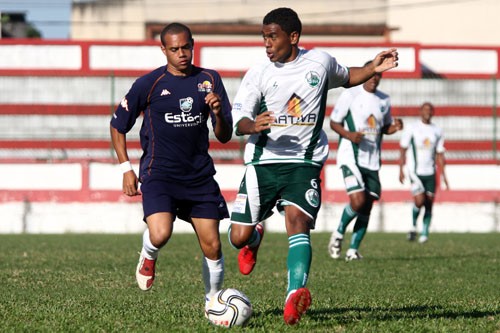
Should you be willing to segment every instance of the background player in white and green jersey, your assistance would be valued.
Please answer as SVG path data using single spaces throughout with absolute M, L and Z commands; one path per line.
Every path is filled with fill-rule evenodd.
M 310 237 L 321 202 L 320 172 L 328 153 L 328 144 L 326 135 L 322 129 L 326 107 L 327 91 L 333 88 L 354 86 L 364 82 L 374 75 L 397 66 L 398 55 L 396 50 L 392 49 L 379 53 L 370 64 L 349 69 L 341 65 L 329 54 L 316 50 L 303 50 L 298 47 L 301 30 L 301 21 L 291 8 L 278 8 L 268 13 L 263 20 L 262 35 L 266 52 L 270 61 L 253 67 L 247 72 L 233 101 L 233 116 L 236 135 L 249 135 L 245 150 L 244 159 L 247 168 L 232 210 L 229 238 L 232 245 L 240 250 L 238 259 L 241 274 L 250 274 L 256 262 L 257 250 L 261 242 L 264 230 L 260 223 L 271 215 L 275 206 L 284 213 L 289 246 L 287 263 L 288 273 L 288 285 L 284 311 L 285 324 L 296 324 L 311 304 L 311 295 L 306 286 L 312 257 Z
M 381 165 L 381 147 L 383 134 L 392 134 L 402 129 L 404 123 L 399 119 L 393 119 L 390 112 L 390 100 L 388 95 L 377 89 L 382 75 L 377 73 L 362 85 L 345 90 L 341 95 L 336 103 L 330 118 L 330 126 L 340 137 L 337 159 L 337 165 L 342 169 L 346 190 L 350 200 L 344 209 L 338 227 L 332 234 L 328 247 L 331 257 L 335 259 L 340 257 L 343 238 L 349 223 L 357 217 L 351 240 L 350 247 L 346 253 L 346 261 L 362 259 L 358 250 L 365 235 L 374 201 L 380 199 L 381 187 L 378 172 Z
M 411 183 L 411 191 L 414 198 L 414 204 L 412 208 L 412 227 L 408 235 L 408 240 L 412 241 L 416 239 L 417 225 L 418 216 L 422 207 L 424 207 L 423 226 L 422 232 L 419 238 L 419 243 L 424 243 L 428 240 L 430 223 L 431 223 L 433 202 L 436 188 L 436 161 L 441 172 L 442 180 L 448 190 L 448 181 L 445 173 L 444 140 L 443 134 L 441 128 L 431 122 L 434 112 L 434 107 L 431 103 L 427 102 L 422 104 L 420 111 L 420 120 L 411 125 L 404 131 L 400 141 L 400 173 L 399 178 L 401 183 L 404 183 L 405 178 L 404 167 L 406 164 L 407 173 Z

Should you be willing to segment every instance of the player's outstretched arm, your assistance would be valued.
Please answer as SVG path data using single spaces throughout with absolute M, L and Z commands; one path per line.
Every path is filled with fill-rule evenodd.
M 397 49 L 393 48 L 391 48 L 391 49 L 383 51 L 376 55 L 377 56 L 373 59 L 372 64 L 374 65 L 374 69 L 375 73 L 381 73 L 396 67 L 398 66 L 398 54 Z
M 350 77 L 348 83 L 343 87 L 350 87 L 355 86 L 361 84 L 365 82 L 377 73 L 381 73 L 396 67 L 398 66 L 398 54 L 397 49 L 393 48 L 378 53 L 372 61 L 366 64 L 362 67 L 350 67 L 349 70 Z

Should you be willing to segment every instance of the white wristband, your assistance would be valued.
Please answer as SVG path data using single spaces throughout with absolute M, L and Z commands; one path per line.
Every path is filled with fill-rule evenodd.
M 120 164 L 120 168 L 123 174 L 124 173 L 125 173 L 129 171 L 133 170 L 131 165 L 130 161 L 126 161 Z

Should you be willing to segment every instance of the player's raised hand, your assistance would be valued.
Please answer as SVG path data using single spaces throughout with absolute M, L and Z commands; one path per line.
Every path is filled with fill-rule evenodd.
M 221 110 L 221 102 L 220 97 L 218 94 L 211 92 L 205 96 L 205 102 L 210 108 L 214 113 L 216 116 Z
M 381 73 L 385 71 L 389 70 L 398 66 L 398 53 L 396 48 L 391 48 L 391 49 L 383 51 L 377 54 L 375 58 L 373 60 L 374 69 L 376 73 Z

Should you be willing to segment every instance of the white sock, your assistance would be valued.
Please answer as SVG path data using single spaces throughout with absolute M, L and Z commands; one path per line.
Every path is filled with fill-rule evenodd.
M 202 274 L 204 283 L 205 291 L 205 297 L 207 301 L 218 291 L 222 288 L 224 277 L 224 256 L 217 260 L 211 260 L 203 256 L 202 263 Z
M 146 259 L 152 260 L 156 260 L 158 256 L 159 250 L 159 249 L 154 246 L 151 242 L 150 238 L 149 229 L 146 229 L 143 234 L 143 247 L 141 253 Z
M 344 235 L 343 235 L 336 230 L 332 233 L 331 238 L 332 240 L 336 238 L 340 239 L 342 240 Z

